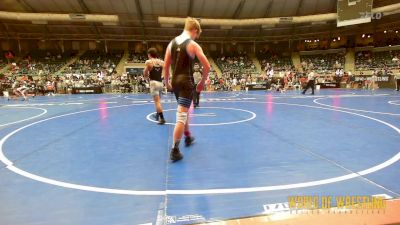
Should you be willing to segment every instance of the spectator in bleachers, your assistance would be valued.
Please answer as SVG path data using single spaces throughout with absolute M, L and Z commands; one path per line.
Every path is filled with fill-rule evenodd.
M 242 52 L 244 53 L 240 53 L 229 55 L 224 55 L 216 58 L 216 63 L 220 68 L 222 73 L 222 77 L 220 79 L 219 85 L 215 87 L 218 89 L 228 90 L 233 88 L 232 83 L 235 77 L 238 81 L 242 78 L 244 74 L 251 74 L 256 72 L 256 68 L 252 60 L 248 56 L 246 52 Z
M 80 58 L 65 71 L 65 73 L 82 74 L 88 74 L 90 75 L 95 74 L 99 71 L 103 71 L 108 76 L 112 74 L 115 70 L 117 65 L 121 59 L 123 54 L 122 52 L 107 53 L 103 52 L 95 51 L 86 51 Z
M 127 63 L 145 63 L 146 59 L 147 61 L 147 57 L 146 53 L 142 52 L 144 53 L 139 53 L 131 52 L 127 61 Z M 161 53 L 160 55 L 162 55 Z
M 393 69 L 400 68 L 399 60 L 400 50 L 396 50 L 392 51 L 387 51 L 377 52 L 365 51 L 359 52 L 356 54 L 355 65 L 356 69 L 359 70 L 363 70 L 384 69 L 384 68 Z
M 342 69 L 345 61 L 344 55 L 340 53 L 328 53 L 330 54 L 320 55 L 302 55 L 301 57 L 302 63 L 301 63 L 303 71 L 312 70 L 313 70 L 317 73 L 324 74 L 329 73 L 333 73 L 334 71 Z
M 276 71 L 278 71 L 289 70 L 293 68 L 293 65 L 292 60 L 290 56 L 284 56 L 269 50 L 267 51 L 260 50 L 257 55 L 258 60 L 259 60 L 262 67 L 263 68 L 268 68 L 272 66 Z

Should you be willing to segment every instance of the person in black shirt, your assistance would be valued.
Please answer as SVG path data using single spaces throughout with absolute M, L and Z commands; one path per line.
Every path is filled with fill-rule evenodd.
M 160 94 L 163 89 L 162 78 L 162 74 L 164 62 L 160 59 L 157 58 L 157 50 L 154 48 L 150 48 L 148 51 L 148 55 L 149 59 L 145 62 L 144 77 L 149 79 L 150 80 L 149 85 L 150 89 L 150 93 L 153 97 L 153 98 L 155 105 L 157 114 L 156 115 L 156 121 L 157 119 L 159 124 L 165 124 L 166 121 L 165 121 L 161 104 L 160 98 Z
M 210 65 L 207 58 L 204 54 L 202 49 L 194 40 L 200 36 L 201 30 L 199 21 L 193 18 L 188 17 L 185 23 L 185 27 L 183 33 L 172 40 L 169 44 L 166 51 L 164 63 L 164 81 L 166 84 L 168 89 L 172 89 L 178 102 L 178 105 L 176 117 L 176 123 L 173 136 L 173 143 L 170 158 L 173 162 L 183 159 L 183 157 L 179 149 L 179 145 L 183 134 L 185 135 L 185 143 L 187 147 L 192 144 L 194 140 L 189 130 L 188 113 L 188 109 L 190 108 L 193 98 L 193 91 L 195 87 L 192 68 L 193 64 L 193 60 L 196 56 L 198 58 L 203 67 L 201 80 L 198 83 L 195 90 L 200 93 L 202 91 L 210 69 Z M 172 67 L 172 82 L 169 81 L 170 71 L 170 67 Z
M 308 81 L 306 87 L 303 89 L 302 94 L 303 94 L 303 96 L 310 87 L 312 91 L 311 95 L 314 95 L 315 83 L 315 75 L 313 71 L 310 71 L 307 76 L 308 77 Z

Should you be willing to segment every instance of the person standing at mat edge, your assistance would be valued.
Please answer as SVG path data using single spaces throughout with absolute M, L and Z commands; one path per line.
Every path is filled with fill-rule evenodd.
M 195 62 L 193 69 L 194 67 L 194 71 L 193 75 L 195 84 L 195 87 L 201 81 L 202 75 L 200 67 L 197 62 L 196 64 Z M 196 90 L 194 90 L 194 94 L 193 103 L 195 108 L 198 107 L 199 107 L 200 97 L 200 92 L 199 92 Z
M 302 93 L 303 94 L 305 94 L 308 89 L 311 88 L 312 92 L 311 94 L 314 95 L 315 83 L 315 75 L 313 71 L 310 71 L 308 74 L 308 80 L 307 84 Z
M 158 124 L 165 124 L 166 121 L 165 121 L 161 104 L 160 98 L 160 94 L 163 89 L 162 76 L 164 62 L 160 59 L 157 58 L 157 50 L 154 48 L 150 48 L 147 53 L 149 58 L 145 63 L 144 76 L 147 80 L 148 77 L 150 81 L 149 84 L 150 82 L 149 88 L 150 86 L 150 93 L 153 97 L 156 109 L 156 115 L 155 117 L 158 122 Z
M 400 89 L 400 71 L 399 73 L 395 75 L 396 86 L 396 90 L 399 91 Z
M 194 40 L 199 38 L 202 30 L 199 21 L 193 18 L 188 17 L 185 22 L 184 31 L 170 42 L 167 48 L 165 56 L 164 72 L 166 85 L 168 89 L 172 89 L 178 102 L 175 127 L 173 135 L 173 140 L 172 149 L 170 155 L 170 159 L 174 162 L 181 160 L 183 157 L 179 149 L 179 145 L 183 134 L 185 135 L 185 145 L 190 146 L 194 140 L 189 130 L 189 123 L 188 119 L 189 115 L 188 110 L 190 107 L 193 99 L 194 81 L 192 67 L 193 69 L 193 60 L 196 56 L 203 67 L 202 73 L 202 77 L 196 87 L 196 91 L 200 93 L 208 77 L 208 73 L 210 69 L 210 64 L 202 49 Z M 170 66 L 172 69 L 172 82 L 169 81 L 170 71 Z

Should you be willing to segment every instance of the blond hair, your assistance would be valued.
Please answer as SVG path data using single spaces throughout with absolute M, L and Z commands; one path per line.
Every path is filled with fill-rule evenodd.
M 198 32 L 199 35 L 202 31 L 200 24 L 200 22 L 196 19 L 191 17 L 187 17 L 185 23 L 184 31 L 185 30 L 190 31 L 195 30 L 199 31 Z

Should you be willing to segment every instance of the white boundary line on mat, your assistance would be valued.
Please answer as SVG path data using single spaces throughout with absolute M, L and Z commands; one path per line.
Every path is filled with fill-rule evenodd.
M 4 143 L 12 136 L 24 129 L 43 122 L 67 116 L 109 108 L 117 108 L 146 104 L 133 104 L 129 105 L 123 105 L 110 107 L 106 107 L 87 110 L 70 113 L 52 117 L 29 124 L 15 130 L 3 137 L 0 141 L 0 160 L 5 164 L 7 169 L 22 176 L 41 182 L 61 187 L 86 191 L 105 193 L 126 195 L 149 196 L 178 195 L 193 195 L 216 194 L 230 194 L 256 192 L 260 192 L 278 190 L 283 190 L 316 186 L 338 182 L 362 176 L 378 171 L 391 165 L 400 160 L 400 152 L 399 152 L 387 160 L 379 164 L 364 170 L 336 177 L 313 181 L 289 184 L 257 187 L 239 188 L 208 189 L 192 190 L 134 190 L 116 189 L 90 186 L 75 184 L 51 179 L 27 172 L 17 167 L 4 155 L 3 148 Z M 285 105 L 303 107 L 316 109 L 320 109 L 340 112 L 361 117 L 378 122 L 391 128 L 400 134 L 400 129 L 389 123 L 372 117 L 359 114 L 354 112 L 350 112 L 331 108 L 327 108 L 316 106 L 296 104 L 286 103 L 262 102 L 244 101 L 240 102 Z
M 47 113 L 47 110 L 43 108 L 33 107 L 12 107 L 8 106 L 3 108 L 12 109 L 38 109 L 42 111 L 43 112 L 39 114 L 31 117 L 16 121 L 3 124 L 0 124 L 0 127 L 2 127 L 10 125 L 19 123 L 30 120 L 37 118 Z
M 354 111 L 361 112 L 377 114 L 387 115 L 396 116 L 400 116 L 400 114 L 384 112 L 371 111 L 367 110 L 356 109 L 345 107 L 341 107 L 325 104 L 318 102 L 320 100 L 332 98 L 333 97 L 324 97 L 322 98 L 318 98 L 313 100 L 313 101 L 315 104 L 327 107 L 338 109 Z
M 201 107 L 201 109 L 217 109 L 232 110 L 245 112 L 250 114 L 251 115 L 249 118 L 241 120 L 228 122 L 214 123 L 207 123 L 209 124 L 204 123 L 192 124 L 191 122 L 190 126 L 214 126 L 227 125 L 240 123 L 245 122 L 252 120 L 256 118 L 256 114 L 254 112 L 242 109 L 235 108 L 219 107 Z M 157 123 L 158 121 L 152 119 L 151 116 L 152 115 L 155 113 L 153 112 L 146 116 L 146 119 L 154 123 Z M 169 111 L 176 111 L 176 109 L 170 109 L 166 110 L 163 110 L 164 112 Z M 164 124 L 173 125 L 174 127 L 175 123 L 166 123 Z
M 396 105 L 400 106 L 400 100 L 396 100 L 392 101 L 388 101 L 389 104 Z M 397 104 L 397 102 L 398 102 L 398 103 Z

